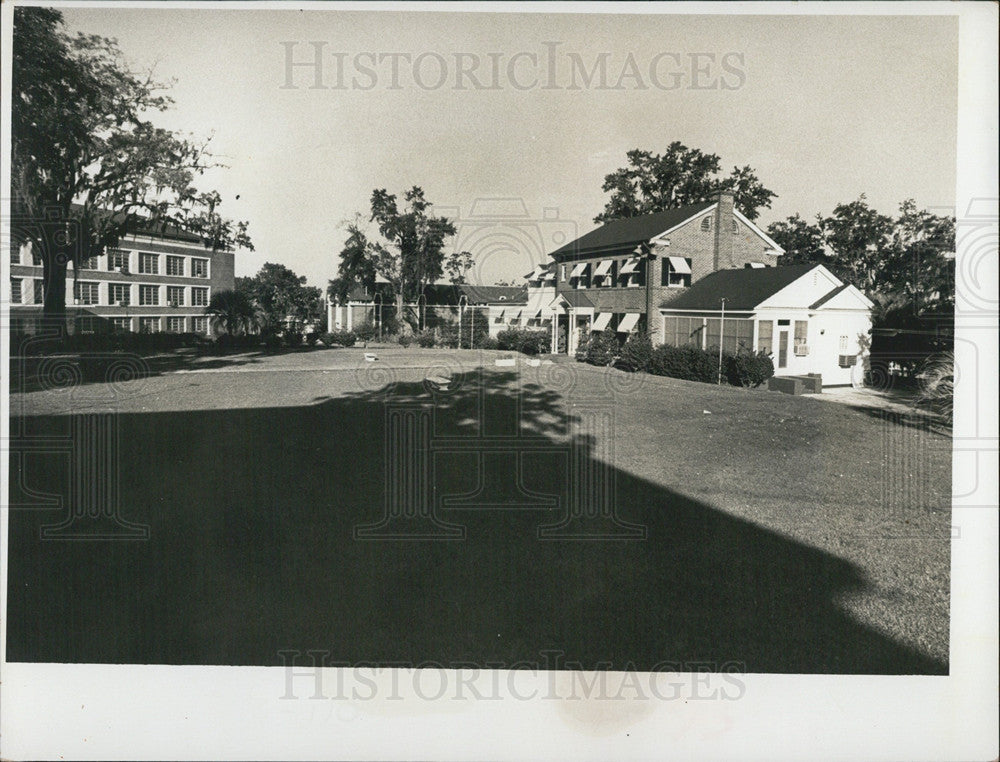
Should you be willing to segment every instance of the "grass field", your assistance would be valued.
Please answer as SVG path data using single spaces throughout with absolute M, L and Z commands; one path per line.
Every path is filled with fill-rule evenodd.
M 750 672 L 947 674 L 950 534 L 950 438 L 904 416 L 799 397 L 624 374 L 575 364 L 495 368 L 491 352 L 379 349 L 379 362 L 365 363 L 360 348 L 152 363 L 148 379 L 13 393 L 7 659 L 14 661 L 274 665 L 283 650 L 324 650 L 337 663 L 537 664 L 546 649 L 583 668 L 649 669 L 662 664 L 737 663 Z M 148 528 L 148 540 L 42 539 L 43 527 L 59 524 L 74 505 L 73 476 L 64 447 L 76 416 L 96 416 L 114 410 L 120 438 L 117 503 L 124 520 Z M 386 460 L 386 411 L 409 405 L 433 412 L 428 506 L 463 539 L 355 539 L 355 531 L 384 517 L 395 465 Z M 572 474 L 603 474 L 590 488 L 623 526 L 641 527 L 645 539 L 540 539 L 539 528 L 558 526 L 580 499 Z M 587 423 L 592 409 L 611 410 L 596 429 Z M 452 378 L 444 390 L 424 383 L 428 376 Z M 50 444 L 28 451 L 23 444 L 41 438 Z

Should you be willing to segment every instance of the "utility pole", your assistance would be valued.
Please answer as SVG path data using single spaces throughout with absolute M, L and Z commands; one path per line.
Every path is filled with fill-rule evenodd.
M 724 330 L 725 306 L 726 298 L 722 296 L 721 301 L 720 336 L 718 378 L 718 385 L 721 385 L 722 381 L 723 349 L 724 339 Z

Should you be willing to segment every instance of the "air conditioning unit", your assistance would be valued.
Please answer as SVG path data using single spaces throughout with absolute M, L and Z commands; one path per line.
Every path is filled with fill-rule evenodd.
M 809 352 L 809 348 L 808 345 L 798 345 L 794 347 L 794 352 L 795 356 L 807 356 Z
M 838 363 L 839 367 L 843 368 L 847 368 L 855 366 L 857 362 L 857 355 L 840 355 L 838 359 Z

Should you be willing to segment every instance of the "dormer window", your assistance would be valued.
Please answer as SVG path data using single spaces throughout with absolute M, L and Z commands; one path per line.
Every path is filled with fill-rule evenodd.
M 701 230 L 707 232 L 711 230 L 712 224 L 712 220 L 710 216 L 707 216 L 702 219 L 700 227 Z

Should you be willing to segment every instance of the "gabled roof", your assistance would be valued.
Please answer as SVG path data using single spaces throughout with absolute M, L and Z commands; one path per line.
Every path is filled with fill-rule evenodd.
M 586 251 L 619 248 L 647 241 L 671 229 L 715 205 L 715 200 L 671 209 L 660 212 L 610 221 L 554 251 L 551 256 L 556 257 Z
M 571 307 L 578 308 L 582 307 L 587 308 L 592 308 L 595 306 L 593 301 L 582 291 L 577 291 L 565 291 L 559 293 L 554 301 L 559 301 L 560 298 L 566 301 Z
M 815 309 L 823 305 L 842 292 L 850 287 L 850 284 L 845 283 L 827 293 L 808 307 L 811 309 Z
M 751 268 L 722 270 L 709 274 L 696 282 L 682 294 L 662 304 L 662 308 L 672 310 L 694 310 L 717 311 L 721 308 L 721 298 L 726 297 L 726 311 L 749 311 L 820 265 L 812 264 L 801 264 L 755 269 Z

